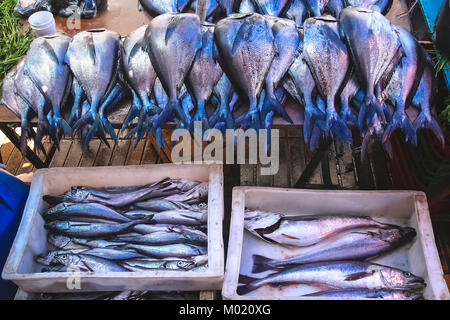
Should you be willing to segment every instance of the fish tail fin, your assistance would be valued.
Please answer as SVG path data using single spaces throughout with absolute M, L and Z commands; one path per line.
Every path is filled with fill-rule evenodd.
M 322 131 L 318 125 L 314 126 L 311 133 L 310 142 L 310 150 L 313 151 L 318 147 L 318 145 Z
M 42 143 L 43 132 L 44 128 L 50 129 L 49 128 L 50 126 L 46 120 L 38 120 L 37 130 L 36 135 L 34 141 L 35 148 L 37 151 L 38 152 L 42 151 L 45 157 L 46 155 L 47 157 L 46 151 Z
M 367 94 L 361 106 L 358 117 L 358 125 L 361 130 L 365 129 L 364 128 L 364 124 L 367 113 L 372 109 L 375 110 L 378 115 L 382 121 L 383 122 L 387 121 L 386 120 L 385 115 L 382 107 L 379 103 L 376 98 L 373 94 Z
M 246 276 L 240 275 L 239 278 L 240 283 L 242 281 L 248 282 L 250 283 L 246 284 L 237 287 L 236 292 L 239 295 L 244 295 L 258 288 L 258 287 L 255 283 L 258 279 Z
M 427 116 L 425 113 L 421 112 L 414 122 L 413 125 L 415 133 L 416 131 L 420 129 L 428 129 L 432 131 L 436 137 L 441 143 L 442 147 L 446 146 L 445 145 L 445 139 L 441 129 L 439 125 L 436 121 L 432 116 Z
M 279 114 L 283 119 L 291 124 L 293 123 L 293 121 L 286 111 L 283 105 L 274 97 L 267 97 L 264 102 L 263 110 L 264 108 L 266 114 L 271 111 L 273 111 Z
M 416 133 L 410 120 L 407 114 L 403 110 L 394 113 L 391 121 L 386 128 L 383 135 L 382 140 L 383 143 L 387 142 L 392 134 L 397 128 L 401 128 L 405 130 L 406 136 L 406 140 L 411 142 L 415 145 L 417 145 L 417 138 Z
M 352 138 L 351 133 L 345 122 L 342 119 L 337 113 L 336 111 L 330 111 L 327 108 L 327 112 L 326 127 L 330 129 L 331 133 L 337 137 L 340 140 L 350 144 L 352 143 Z
M 97 115 L 89 131 L 85 137 L 82 144 L 82 152 L 84 155 L 88 153 L 87 152 L 89 148 L 89 143 L 93 138 L 96 132 L 97 133 L 99 129 L 99 123 L 101 124 L 99 117 Z
M 350 107 L 347 99 L 342 98 L 341 101 L 342 108 L 341 109 L 340 115 L 343 120 L 347 123 L 349 123 L 353 125 L 357 125 L 358 121 L 356 117 L 352 111 Z
M 95 118 L 91 112 L 87 112 L 74 124 L 72 129 L 75 131 L 80 129 L 88 124 L 93 124 Z
M 142 104 L 138 96 L 137 95 L 133 89 L 132 91 L 132 97 L 133 97 L 132 101 L 132 105 L 128 114 L 122 126 L 122 130 L 123 130 L 127 129 L 132 121 L 139 115 L 140 111 L 142 108 Z
M 107 132 L 113 140 L 116 145 L 118 142 L 118 138 L 114 130 L 114 129 L 109 121 L 106 117 L 103 117 L 101 121 L 102 121 L 103 127 L 105 128 Z
M 206 118 L 205 109 L 205 104 L 204 100 L 198 100 L 197 103 L 197 111 L 191 121 L 190 127 L 191 131 L 194 129 L 194 124 L 197 120 L 202 122 L 202 128 L 203 132 L 208 129 L 210 128 L 210 124 L 207 117 Z
M 158 152 L 159 153 L 162 147 L 166 146 L 165 145 L 164 137 L 162 131 L 160 127 L 159 126 L 156 130 L 155 138 L 157 146 Z
M 253 266 L 252 273 L 260 273 L 269 270 L 273 269 L 270 265 L 269 263 L 273 260 L 272 259 L 259 255 L 253 255 Z
M 22 155 L 25 156 L 26 154 L 27 145 L 28 135 L 28 121 L 25 125 L 22 121 L 21 131 L 20 142 L 20 150 Z
M 186 128 L 189 128 L 189 124 L 190 124 L 187 116 L 184 110 L 178 100 L 170 100 L 168 103 L 168 105 L 170 109 L 175 111 L 181 121 Z

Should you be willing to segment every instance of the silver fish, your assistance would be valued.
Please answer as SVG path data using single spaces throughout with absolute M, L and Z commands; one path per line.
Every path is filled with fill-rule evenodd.
M 346 289 L 367 289 L 374 288 L 383 289 L 418 290 L 423 289 L 426 285 L 423 279 L 408 272 L 398 269 L 373 263 L 354 261 L 348 261 L 344 262 L 327 262 L 308 264 L 295 267 L 273 274 L 261 279 L 253 279 L 249 277 L 241 277 L 247 283 L 237 289 L 238 294 L 243 295 L 265 285 L 284 285 L 296 283 L 309 284 L 324 287 Z
M 305 295 L 305 297 L 321 297 L 355 299 L 376 299 L 399 300 L 423 300 L 424 298 L 422 293 L 412 291 L 404 290 L 393 290 L 379 289 L 381 290 L 373 289 L 353 289 L 349 290 L 341 290 L 321 291 Z
M 93 256 L 88 256 L 86 255 L 82 256 L 77 254 L 69 253 L 63 253 L 65 254 L 56 255 L 54 259 L 61 264 L 72 268 L 79 267 L 80 271 L 101 272 L 122 272 L 129 271 L 116 263 L 108 260 Z
M 55 234 L 49 233 L 47 237 L 47 242 L 57 248 L 64 250 L 89 249 L 89 247 L 82 243 L 78 243 L 74 241 L 75 239 L 61 235 L 57 235 Z
M 369 217 L 341 215 L 331 216 L 323 215 L 301 216 L 285 216 L 281 214 L 255 211 L 250 211 L 246 210 L 244 224 L 246 229 L 253 234 L 265 240 L 275 242 L 287 246 L 293 246 L 304 247 L 314 245 L 339 233 L 353 228 L 372 227 L 388 227 L 389 225 L 378 222 Z
M 151 257 L 161 258 L 165 258 L 172 257 L 182 258 L 200 255 L 206 255 L 207 251 L 206 247 L 204 247 L 188 244 L 175 244 L 155 246 L 144 245 L 132 244 L 127 244 L 124 248 L 136 250 L 138 252 Z
M 168 232 L 164 231 L 154 232 L 144 235 L 132 236 L 127 236 L 125 235 L 118 238 L 119 241 L 124 241 L 130 243 L 142 244 L 147 245 L 161 245 L 181 243 L 187 243 L 194 244 L 203 245 L 207 244 L 208 240 L 207 235 L 200 231 L 181 227 L 179 228 L 171 228 Z
M 207 223 L 208 211 L 201 211 L 179 210 L 171 210 L 155 213 L 150 217 L 145 220 L 153 222 L 157 224 L 178 224 L 192 226 L 201 225 Z
M 207 182 L 203 182 L 196 185 L 196 186 L 185 192 L 175 194 L 165 197 L 165 200 L 167 200 L 179 202 L 183 202 L 189 204 L 193 204 L 201 202 L 207 198 L 209 189 L 209 185 Z
M 124 233 L 132 229 L 134 225 L 141 223 L 143 221 L 132 221 L 127 223 L 119 224 L 112 224 L 90 223 L 83 222 L 61 221 L 53 221 L 46 224 L 45 228 L 56 234 L 60 234 L 72 237 L 87 238 L 92 238 L 106 236 L 111 236 L 117 234 Z
M 288 19 L 293 20 L 296 24 L 298 26 L 303 26 L 303 22 L 305 19 L 306 14 L 308 13 L 308 9 L 303 1 L 304 0 L 292 0 L 287 11 L 286 10 L 285 17 Z
M 155 259 L 151 258 L 130 260 L 122 263 L 122 267 L 123 266 L 131 271 L 143 271 L 155 269 L 166 270 L 192 270 L 192 269 L 203 265 L 207 263 L 208 257 L 207 255 L 199 255 L 201 256 L 190 257 L 183 259 L 175 258 Z
M 198 231 L 202 231 L 201 229 L 206 227 L 206 225 L 194 226 L 185 226 L 166 224 L 139 224 L 134 227 L 135 231 L 141 234 L 147 234 L 155 232 L 168 232 L 173 228 L 183 228 L 193 232 Z
M 366 260 L 375 258 L 384 254 L 410 241 L 416 234 L 414 228 L 395 228 L 389 229 L 371 228 L 357 229 L 352 229 L 348 232 L 339 234 L 331 238 L 325 243 L 312 247 L 308 250 L 297 255 L 286 259 L 271 259 L 258 255 L 254 255 L 253 273 L 263 272 L 267 270 L 281 268 L 298 264 L 305 264 L 326 261 L 359 260 Z
M 49 209 L 43 213 L 44 220 L 48 221 L 70 219 L 75 216 L 79 216 L 91 218 L 95 218 L 121 222 L 128 222 L 132 220 L 122 215 L 114 210 L 109 208 L 104 205 L 97 203 L 69 203 L 63 202 Z
M 122 260 L 135 259 L 144 258 L 144 256 L 135 252 L 120 249 L 102 248 L 94 248 L 79 253 L 83 256 L 86 255 L 93 256 L 113 261 L 118 260 Z

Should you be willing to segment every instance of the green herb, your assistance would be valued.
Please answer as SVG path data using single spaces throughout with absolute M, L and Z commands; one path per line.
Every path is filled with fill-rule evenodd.
M 14 12 L 14 8 L 18 0 L 1 0 L 0 3 L 0 88 L 1 88 L 3 80 L 7 72 L 19 61 L 24 57 L 34 37 L 31 32 L 31 28 L 24 29 L 23 25 L 20 21 L 20 16 Z

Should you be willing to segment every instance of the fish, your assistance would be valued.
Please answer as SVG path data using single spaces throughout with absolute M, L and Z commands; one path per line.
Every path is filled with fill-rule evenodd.
M 357 121 L 356 115 L 351 107 L 353 99 L 361 92 L 360 87 L 358 80 L 353 73 L 348 80 L 340 95 L 341 109 L 340 116 L 345 122 L 355 126 L 357 126 Z
M 290 3 L 290 0 L 281 0 L 277 1 L 269 0 L 252 0 L 254 6 L 258 9 L 258 13 L 265 15 L 278 17 L 282 15 L 283 15 Z
M 434 116 L 432 114 L 436 89 L 435 80 L 432 61 L 430 56 L 429 56 L 422 47 L 421 49 L 426 56 L 426 61 L 420 82 L 415 95 L 411 103 L 421 111 L 412 124 L 415 132 L 421 129 L 430 129 L 444 148 L 445 144 L 445 139 L 442 131 Z
M 164 198 L 167 200 L 179 202 L 183 202 L 190 205 L 202 202 L 203 201 L 207 198 L 209 189 L 209 184 L 206 182 L 201 182 L 189 190 L 184 192 L 175 193 Z
M 100 188 L 80 187 L 74 187 L 69 191 L 60 196 L 56 196 L 44 195 L 44 200 L 50 204 L 56 204 L 62 202 L 87 203 L 93 202 L 102 204 L 106 206 L 119 207 L 125 207 L 135 202 L 172 195 L 179 193 L 185 193 L 197 187 L 199 183 L 194 181 L 190 181 L 185 179 L 173 179 L 165 178 L 157 182 L 145 185 L 137 189 L 118 191 L 112 191 Z
M 128 244 L 123 248 L 129 249 L 133 249 L 140 253 L 151 257 L 162 258 L 167 258 L 171 257 L 182 258 L 201 255 L 205 255 L 207 251 L 206 247 L 198 246 L 190 244 L 180 244 L 160 245 L 156 246 L 133 244 Z
M 83 256 L 86 255 L 93 256 L 101 258 L 112 261 L 120 260 L 124 260 L 144 258 L 144 256 L 138 253 L 131 251 L 124 250 L 115 248 L 95 248 L 84 251 L 79 254 Z
M 60 33 L 55 34 L 43 36 L 35 39 L 30 45 L 25 60 L 24 73 L 30 77 L 52 107 L 53 117 L 51 132 L 54 141 L 59 141 L 56 137 L 56 131 L 61 128 L 63 129 L 65 134 L 72 135 L 72 130 L 61 114 L 61 109 L 64 105 L 70 92 L 68 84 L 71 79 L 70 69 L 65 62 L 66 53 L 72 38 L 64 34 Z
M 81 118 L 82 114 L 82 107 L 85 99 L 85 95 L 83 89 L 76 78 L 77 77 L 73 77 L 71 90 L 73 98 L 73 104 L 71 109 L 71 113 L 68 120 L 68 124 L 72 126 L 73 125 Z
M 125 242 L 115 241 L 114 242 L 106 240 L 98 239 L 90 239 L 74 238 L 70 238 L 72 243 L 79 245 L 80 245 L 91 248 L 96 248 L 113 249 L 117 249 L 126 244 Z M 114 236 L 117 237 L 121 235 L 119 235 Z
M 2 94 L 1 98 L 0 103 L 3 104 L 19 118 L 23 117 L 22 116 L 21 110 L 16 98 L 15 89 L 15 79 L 23 70 L 24 62 L 22 59 L 16 66 L 12 67 L 9 71 L 5 76 L 3 80 L 2 89 Z
M 126 223 L 118 224 L 94 223 L 81 222 L 63 221 L 53 221 L 45 224 L 45 228 L 54 233 L 72 237 L 83 238 L 90 238 L 110 236 L 126 232 L 132 230 L 134 225 L 142 223 L 142 221 L 137 220 Z
M 245 284 L 237 288 L 237 294 L 243 295 L 265 285 L 284 285 L 297 283 L 314 285 L 336 289 L 388 289 L 411 290 L 418 290 L 423 289 L 426 285 L 423 279 L 406 271 L 374 263 L 358 261 L 338 261 L 336 262 L 325 262 L 302 265 L 287 269 L 277 273 L 272 274 L 264 278 L 257 279 L 246 276 L 240 278 L 245 280 Z
M 101 103 L 107 98 L 109 94 L 116 84 L 120 62 L 120 36 L 118 33 L 104 29 L 94 29 L 80 32 L 74 36 L 67 50 L 66 61 L 77 80 L 85 93 L 90 107 L 89 111 L 78 120 L 73 126 L 73 130 L 77 130 L 88 124 L 92 125 L 82 144 L 84 154 L 87 150 L 89 142 L 97 132 L 102 135 L 105 128 L 116 142 L 117 138 L 111 125 L 105 116 L 105 105 Z
M 334 17 L 338 18 L 340 13 L 343 9 L 345 7 L 347 7 L 347 1 L 352 1 L 350 0 L 328 0 L 328 2 L 326 6 L 326 8 Z
M 150 15 L 155 16 L 161 15 L 167 13 L 172 13 L 181 12 L 185 10 L 190 1 L 186 0 L 139 0 L 140 5 L 146 10 Z
M 149 56 L 146 51 L 145 34 L 147 28 L 146 24 L 128 35 L 123 42 L 122 49 L 122 61 L 124 72 L 129 82 L 135 93 L 132 99 L 140 99 L 139 103 L 133 101 L 132 108 L 138 108 L 142 104 L 142 110 L 134 110 L 129 113 L 137 113 L 142 112 L 139 116 L 138 132 L 143 130 L 146 131 L 150 128 L 143 128 L 144 122 L 162 111 L 151 99 L 153 89 L 157 76 L 156 72 L 153 67 Z M 127 128 L 132 119 L 128 118 L 123 124 L 122 129 Z
M 352 138 L 351 133 L 346 124 L 341 118 L 336 110 L 335 101 L 336 97 L 341 93 L 344 83 L 348 76 L 350 65 L 350 60 L 346 45 L 340 40 L 338 21 L 329 15 L 324 17 L 307 19 L 304 24 L 304 59 L 310 70 L 322 99 L 326 102 L 326 109 L 325 132 L 336 137 L 340 140 L 351 144 Z
M 208 240 L 207 235 L 200 231 L 196 230 L 188 229 L 180 227 L 181 228 L 169 228 L 170 230 L 168 232 L 164 231 L 156 232 L 149 233 L 145 235 L 131 236 L 124 235 L 116 239 L 122 242 L 149 245 L 161 245 L 182 243 L 191 244 L 203 245 L 207 244 Z
M 360 7 L 373 10 L 378 11 L 384 15 L 386 15 L 392 6 L 393 0 L 346 0 L 347 2 L 347 6 L 351 6 Z
M 292 0 L 284 16 L 288 19 L 293 20 L 296 24 L 296 25 L 300 27 L 303 26 L 303 22 L 308 12 L 308 10 L 303 0 Z
M 73 250 L 84 249 L 88 251 L 89 247 L 83 244 L 75 242 L 75 239 L 66 236 L 49 233 L 47 237 L 47 242 L 57 248 L 63 250 Z
M 219 21 L 216 25 L 214 35 L 217 46 L 224 71 L 235 86 L 235 90 L 239 90 L 239 95 L 249 101 L 249 111 L 238 121 L 243 127 L 250 126 L 258 132 L 261 122 L 259 112 L 257 108 L 259 96 L 263 87 L 264 81 L 273 60 L 275 56 L 278 52 L 273 34 L 268 22 L 264 17 L 255 13 L 253 14 L 234 14 Z
M 143 209 L 149 211 L 161 212 L 162 211 L 182 209 L 191 210 L 202 210 L 207 209 L 207 203 L 202 203 L 190 205 L 186 203 L 182 202 L 169 200 L 165 199 L 151 199 L 146 201 L 133 203 L 133 208 L 139 209 Z
M 383 93 L 392 104 L 395 110 L 385 130 L 382 140 L 384 143 L 388 140 L 395 129 L 400 128 L 404 129 L 406 134 L 406 141 L 410 141 L 417 146 L 417 138 L 414 130 L 411 121 L 405 111 L 411 104 L 420 82 L 424 67 L 425 58 L 422 53 L 420 45 L 408 31 L 400 27 L 394 27 L 397 33 L 401 43 L 401 47 L 404 55 L 397 66 Z
M 209 100 L 213 92 L 214 88 L 222 76 L 223 72 L 218 60 L 218 55 L 216 46 L 214 42 L 214 25 L 206 22 L 203 22 L 201 26 L 201 43 L 202 43 L 201 47 L 197 52 L 193 63 L 186 79 L 186 85 L 190 92 L 196 103 L 196 112 L 192 120 L 190 128 L 193 129 L 195 121 L 201 121 L 203 130 L 209 129 L 209 123 L 206 116 L 205 109 L 205 105 Z
M 183 259 L 177 258 L 171 258 L 157 259 L 151 258 L 141 259 L 137 259 L 123 262 L 122 265 L 126 268 L 131 271 L 142 271 L 158 269 L 161 270 L 183 270 L 187 271 L 207 263 L 208 257 L 207 255 L 199 255 L 201 256 L 189 257 Z
M 224 72 L 214 88 L 213 92 L 214 96 L 218 98 L 218 105 L 213 115 L 209 118 L 209 123 L 211 127 L 215 127 L 219 123 L 224 123 L 227 130 L 228 129 L 234 129 L 235 127 L 234 119 L 232 115 L 232 111 L 230 106 L 233 93 L 233 87 L 231 82 Z
M 68 253 L 77 254 L 87 250 L 89 249 L 79 248 L 81 249 L 73 249 L 65 250 L 67 249 L 49 251 L 45 254 L 38 255 L 35 260 L 39 263 L 43 265 L 51 267 L 59 264 L 60 263 L 56 260 L 56 256 L 66 254 Z
M 69 219 L 74 216 L 80 216 L 84 217 L 104 219 L 113 221 L 124 222 L 128 222 L 132 220 L 130 219 L 104 205 L 97 203 L 71 203 L 63 202 L 49 209 L 43 213 L 43 218 L 47 221 L 60 220 Z
M 238 11 L 239 13 L 244 14 L 254 13 L 258 11 L 257 7 L 254 4 L 253 0 L 241 0 Z M 227 16 L 229 16 L 228 14 Z
M 147 234 L 155 232 L 168 232 L 173 228 L 177 228 L 181 227 L 180 225 L 168 224 L 139 224 L 134 227 L 134 231 L 135 231 L 141 234 Z M 192 226 L 187 226 L 183 225 L 182 228 L 191 231 L 195 232 L 196 231 L 206 230 L 207 226 L 205 225 Z
M 201 45 L 201 29 L 199 17 L 194 14 L 173 14 L 167 13 L 154 18 L 150 23 L 145 35 L 145 40 L 147 44 L 147 51 L 150 57 L 151 61 L 164 88 L 169 97 L 169 101 L 163 109 L 162 113 L 154 118 L 152 125 L 158 136 L 162 136 L 160 125 L 175 112 L 185 126 L 189 127 L 189 122 L 185 113 L 179 104 L 180 90 L 194 61 L 197 52 Z M 161 139 L 157 139 L 158 147 L 161 147 Z
M 415 237 L 416 233 L 413 228 L 393 228 L 389 229 L 373 228 L 366 228 L 362 229 L 352 229 L 346 233 L 342 233 L 330 238 L 328 242 L 315 246 L 308 250 L 286 259 L 271 259 L 258 255 L 253 255 L 254 262 L 252 272 L 257 273 L 269 270 L 282 268 L 300 264 L 305 264 L 326 261 L 361 260 L 369 260 L 380 256 L 399 247 L 408 242 Z
M 112 261 L 93 256 L 84 255 L 82 256 L 77 254 L 69 253 L 63 253 L 55 256 L 55 260 L 61 264 L 68 267 L 73 268 L 79 268 L 80 271 L 93 272 L 124 272 L 129 270 Z
M 259 238 L 270 242 L 274 242 L 286 246 L 306 247 L 314 245 L 339 233 L 353 228 L 372 227 L 389 227 L 390 225 L 381 223 L 374 220 L 370 217 L 343 215 L 334 215 L 336 216 L 325 215 L 285 216 L 281 214 L 246 210 L 245 214 L 244 225 L 247 230 Z
M 284 120 L 290 123 L 294 123 L 275 96 L 275 92 L 284 76 L 288 71 L 298 53 L 298 48 L 301 43 L 299 32 L 294 22 L 290 20 L 269 16 L 265 17 L 271 27 L 278 53 L 274 58 L 265 79 L 265 87 L 266 97 L 261 112 L 261 117 L 264 121 L 268 112 L 273 111 L 281 115 Z
M 434 42 L 438 50 L 440 50 L 443 54 L 450 58 L 450 27 L 448 22 L 450 18 L 450 4 L 449 0 L 444 0 L 438 12 L 434 28 Z
M 144 219 L 150 223 L 152 222 L 158 224 L 171 224 L 196 225 L 200 225 L 206 223 L 208 214 L 208 212 L 204 210 L 202 211 L 196 211 L 179 209 L 177 210 L 171 210 L 159 212 L 150 213 L 141 211 L 136 213 L 137 214 L 131 213 L 129 214 L 125 213 L 128 217 L 138 219 L 137 221 Z
M 197 0 L 193 0 L 190 6 L 193 11 L 199 16 L 203 24 L 205 21 L 214 21 L 217 15 L 216 14 L 219 10 L 219 5 L 217 1 L 218 0 L 213 0 L 203 1 L 201 2 L 202 6 L 198 6 L 198 2 Z
M 328 0 L 304 0 L 304 4 L 305 4 L 310 14 L 314 17 L 318 17 L 322 16 L 322 13 L 326 7 Z
M 422 293 L 406 290 L 396 289 L 398 290 L 374 289 L 352 289 L 348 290 L 339 290 L 321 291 L 309 294 L 303 295 L 305 297 L 326 297 L 330 298 L 363 299 L 376 299 L 399 300 L 423 300 L 424 298 Z
M 375 97 L 375 88 L 379 88 L 382 82 L 383 77 L 387 77 L 396 67 L 401 56 L 401 43 L 391 23 L 382 14 L 378 12 L 357 7 L 347 7 L 341 11 L 339 19 L 339 27 L 341 38 L 349 48 L 349 53 L 359 82 L 365 92 L 365 99 L 359 112 L 358 121 L 358 125 L 364 132 L 366 116 L 371 109 L 375 110 L 382 124 L 386 119 L 383 109 L 379 102 L 379 96 Z M 377 95 L 381 94 L 381 90 L 377 89 Z M 373 122 L 371 118 L 367 119 L 369 123 Z
M 230 15 L 234 12 L 236 12 L 236 7 L 239 2 L 240 1 L 234 0 L 217 0 L 217 1 L 219 5 L 223 10 L 225 12 L 226 16 Z

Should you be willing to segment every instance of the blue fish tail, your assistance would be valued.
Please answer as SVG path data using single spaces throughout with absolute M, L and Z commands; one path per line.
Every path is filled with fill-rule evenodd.
M 414 122 L 413 124 L 414 132 L 416 132 L 421 129 L 428 129 L 432 131 L 436 137 L 441 143 L 442 147 L 446 146 L 445 145 L 445 139 L 442 131 L 439 125 L 435 119 L 430 115 L 427 116 L 424 112 L 421 112 Z
M 409 118 L 403 110 L 395 112 L 393 116 L 391 121 L 386 128 L 383 135 L 382 140 L 383 143 L 387 142 L 392 134 L 397 128 L 403 128 L 406 134 L 406 140 L 411 142 L 415 145 L 417 145 L 417 138 L 416 133 Z

